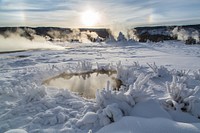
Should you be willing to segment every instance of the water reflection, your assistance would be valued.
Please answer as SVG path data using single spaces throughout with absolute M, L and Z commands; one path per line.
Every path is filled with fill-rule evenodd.
M 115 89 L 119 89 L 122 83 L 120 80 L 116 79 L 117 72 L 114 70 L 92 70 L 94 71 L 79 73 L 62 73 L 59 75 L 46 80 L 42 83 L 45 85 L 60 88 L 66 88 L 74 92 L 77 92 L 78 94 L 83 96 L 87 98 L 94 98 L 97 89 L 104 89 L 108 81 L 110 82 L 111 86 Z

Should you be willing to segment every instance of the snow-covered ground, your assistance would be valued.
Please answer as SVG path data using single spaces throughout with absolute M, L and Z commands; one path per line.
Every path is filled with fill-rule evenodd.
M 0 54 L 0 133 L 7 131 L 12 132 L 16 131 L 21 132 L 38 133 L 42 132 L 47 133 L 77 133 L 97 132 L 101 133 L 116 132 L 139 132 L 144 133 L 151 132 L 158 133 L 162 132 L 169 133 L 174 132 L 187 133 L 189 132 L 200 133 L 200 45 L 194 45 L 190 46 L 177 41 L 167 41 L 169 42 L 157 43 L 118 42 L 108 43 L 89 43 L 85 44 L 73 43 L 66 43 L 56 44 L 67 48 L 63 50 L 40 50 L 12 53 Z M 89 72 L 95 69 L 102 70 L 116 70 L 118 79 L 124 83 L 118 91 L 114 91 L 109 83 L 105 84 L 105 89 L 101 88 L 94 88 L 96 95 L 96 99 L 88 99 L 70 91 L 74 88 L 63 88 L 44 86 L 43 81 L 60 74 L 64 72 L 73 73 Z M 85 89 L 86 94 L 89 90 Z

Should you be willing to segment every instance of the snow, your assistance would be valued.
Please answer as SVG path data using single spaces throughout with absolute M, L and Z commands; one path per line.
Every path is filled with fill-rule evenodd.
M 152 99 L 150 100 L 136 104 L 133 109 L 132 109 L 130 114 L 131 116 L 135 116 L 147 118 L 156 118 L 160 117 L 161 118 L 172 119 L 168 112 L 161 107 L 160 104 L 159 102 L 158 104 L 158 101 Z
M 90 124 L 91 122 L 91 124 L 95 122 L 96 120 L 97 122 L 98 116 L 96 113 L 92 112 L 87 112 L 82 119 L 78 120 L 77 124 L 80 125 L 84 124 L 88 124 L 89 123 Z
M 128 116 L 126 117 L 124 117 L 119 121 L 104 127 L 105 128 L 100 129 L 97 133 L 122 133 L 120 132 L 127 133 L 133 132 L 140 133 L 150 133 L 148 132 L 155 133 L 161 133 L 159 132 L 166 133 L 199 133 L 200 129 L 200 124 L 195 123 L 185 123 L 175 122 L 171 120 L 163 118 L 155 118 L 147 119 L 149 118 L 144 118 Z
M 200 82 L 199 78 L 200 54 L 200 45 L 189 46 L 177 41 L 170 41 L 159 43 L 141 43 L 120 41 L 122 42 L 96 43 L 55 43 L 54 45 L 61 47 L 67 47 L 67 49 L 57 50 L 53 49 L 49 50 L 39 50 L 0 54 L 0 133 L 6 132 L 28 132 L 32 133 L 39 132 L 47 133 L 52 132 L 68 132 L 72 133 L 93 132 L 153 132 L 189 132 L 193 133 L 200 132 L 200 114 L 199 110 L 200 106 Z M 75 92 L 72 92 L 73 86 L 69 87 L 61 86 L 47 86 L 42 82 L 65 72 L 70 73 L 75 73 L 88 72 L 94 70 L 115 70 L 117 79 L 123 83 L 119 90 L 113 90 L 112 83 L 96 79 L 91 83 L 99 84 L 101 87 L 96 86 L 92 88 L 97 97 L 93 99 L 88 99 Z M 76 80 L 74 80 L 75 85 L 83 86 Z

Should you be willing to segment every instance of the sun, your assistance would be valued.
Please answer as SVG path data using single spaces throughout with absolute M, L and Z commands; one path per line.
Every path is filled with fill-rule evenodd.
M 81 19 L 82 23 L 86 26 L 95 26 L 100 20 L 100 14 L 97 12 L 92 10 L 88 10 L 84 12 L 81 14 Z

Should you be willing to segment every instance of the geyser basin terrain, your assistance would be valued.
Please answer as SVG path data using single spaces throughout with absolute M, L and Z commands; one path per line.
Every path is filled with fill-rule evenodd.
M 151 128 L 145 131 L 149 132 L 156 128 L 160 131 L 153 133 L 168 132 L 172 132 L 176 129 L 191 128 L 190 133 L 199 132 L 199 126 L 192 123 L 199 123 L 200 119 L 194 115 L 198 113 L 200 107 L 198 101 L 187 113 L 174 107 L 175 103 L 172 96 L 168 98 L 173 102 L 166 102 L 165 96 L 169 95 L 166 87 L 166 83 L 178 85 L 168 90 L 173 90 L 178 93 L 180 88 L 178 84 L 182 84 L 183 81 L 187 86 L 182 91 L 187 92 L 193 90 L 196 85 L 200 86 L 200 73 L 198 70 L 200 65 L 199 58 L 200 45 L 192 46 L 185 45 L 181 42 L 172 41 L 160 43 L 137 43 L 129 44 L 125 43 L 99 44 L 95 43 L 89 44 L 70 44 L 71 49 L 66 49 L 62 51 L 54 51 L 50 50 L 42 51 L 28 51 L 17 53 L 1 54 L 0 65 L 0 97 L 1 101 L 0 106 L 0 132 L 5 132 L 11 129 L 23 129 L 29 133 L 40 132 L 47 133 L 51 132 L 66 133 L 64 132 L 86 133 L 90 130 L 96 132 L 101 129 L 101 133 L 106 130 L 102 128 L 116 123 L 116 127 L 124 124 L 123 120 L 127 121 L 124 114 L 128 115 L 130 119 L 140 121 L 142 125 L 156 125 L 157 116 L 162 117 L 166 114 L 171 116 L 173 120 L 163 120 L 163 127 L 167 123 L 182 122 L 192 125 L 188 126 L 180 123 L 178 127 L 170 126 L 163 128 L 159 128 L 151 126 Z M 129 92 L 121 90 L 117 91 L 107 90 L 107 85 L 105 90 L 99 90 L 95 99 L 89 100 L 73 94 L 67 89 L 63 89 L 52 87 L 47 87 L 41 86 L 41 82 L 49 77 L 53 77 L 64 72 L 83 72 L 104 68 L 107 70 L 117 70 L 117 78 L 121 79 L 125 85 L 136 85 L 131 87 Z M 120 129 L 125 132 L 136 127 L 128 119 L 127 127 Z M 148 104 L 149 100 L 146 102 L 139 101 L 154 97 L 157 102 L 154 104 Z M 154 77 L 143 82 L 147 74 L 156 72 Z M 178 79 L 186 79 L 184 80 L 172 80 L 172 76 L 177 73 Z M 12 57 L 20 56 L 22 55 L 30 55 L 25 58 L 7 58 Z M 186 75 L 183 70 L 189 70 L 191 75 Z M 173 69 L 176 69 L 180 72 L 169 73 Z M 156 62 L 157 67 L 154 68 L 152 62 Z M 160 110 L 165 111 L 165 113 L 156 113 Z M 145 95 L 153 92 L 154 95 Z M 162 69 L 161 65 L 168 69 Z M 121 60 L 121 67 L 119 64 L 119 60 Z M 142 77 L 138 79 L 139 75 L 143 75 Z M 100 65 L 95 66 L 95 62 Z M 193 71 L 197 72 L 193 76 Z M 83 61 L 88 61 L 91 63 L 87 63 Z M 167 104 L 158 104 L 163 102 Z M 139 64 L 133 63 L 138 61 Z M 168 110 L 164 110 L 166 106 Z M 132 117 L 140 117 L 137 119 Z M 173 129 L 169 131 L 165 129 Z M 118 129 L 114 128 L 115 132 Z M 189 130 L 184 129 L 185 132 Z
M 102 89 L 106 87 L 106 85 L 110 83 L 113 88 L 117 90 L 119 89 L 122 84 L 121 80 L 117 79 L 116 76 L 117 72 L 114 70 L 93 70 L 93 71 L 78 73 L 62 73 L 57 76 L 50 78 L 44 81 L 43 84 L 48 86 L 60 88 L 65 88 L 77 93 L 87 98 L 94 98 L 97 89 Z

